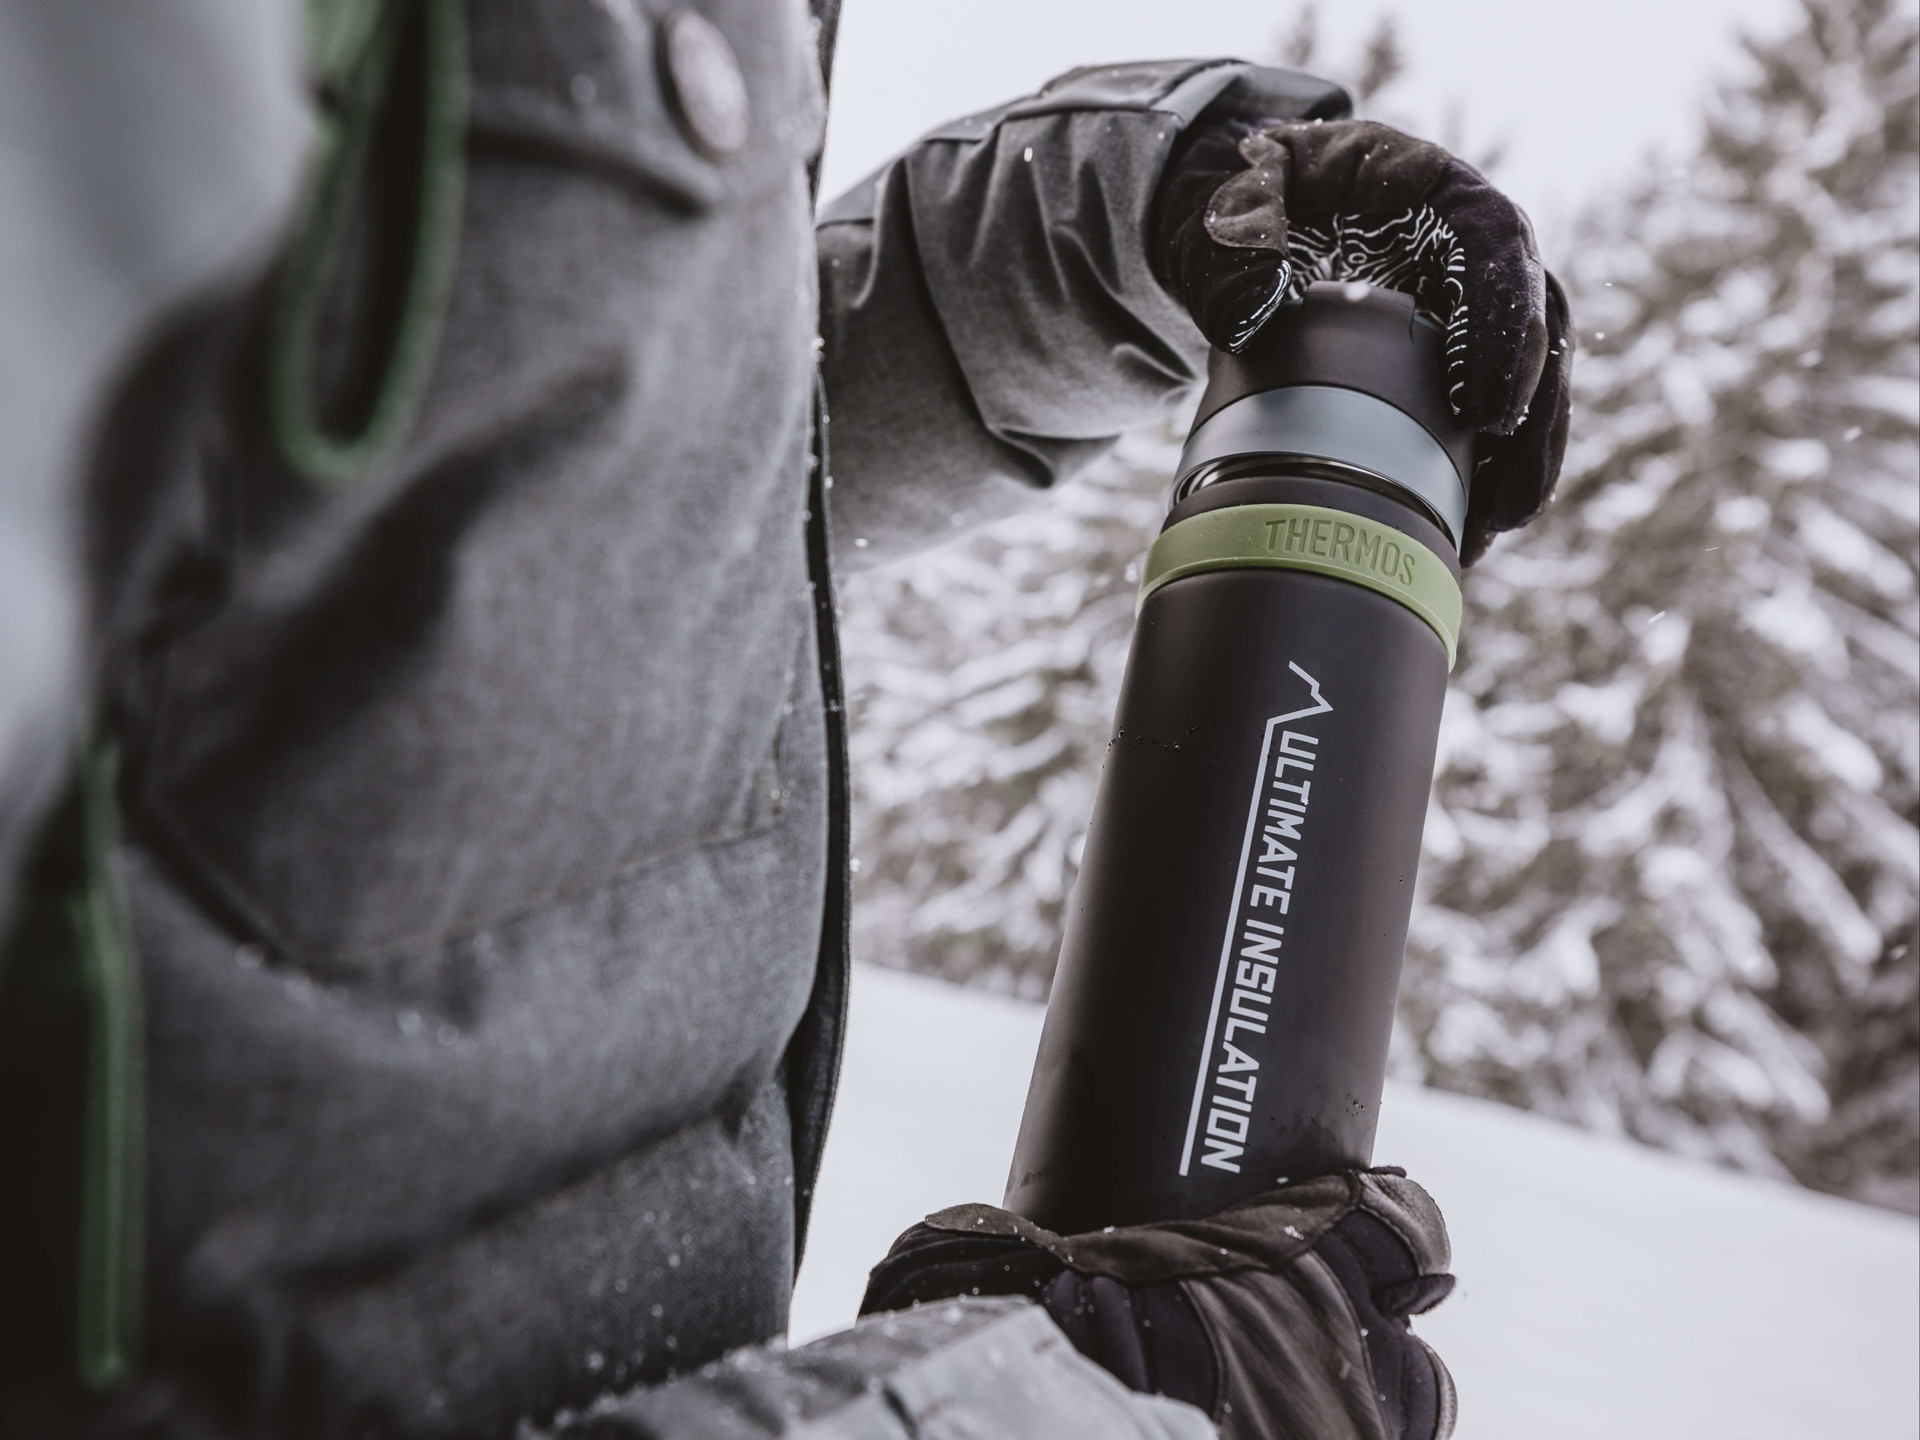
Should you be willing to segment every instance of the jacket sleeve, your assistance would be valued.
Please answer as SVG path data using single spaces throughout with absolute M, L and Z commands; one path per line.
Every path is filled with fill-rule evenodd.
M 861 564 L 896 556 L 1016 509 L 1101 455 L 1122 433 L 1166 416 L 1203 378 L 1207 347 L 1195 324 L 1152 274 L 1145 248 L 1149 211 L 1161 173 L 1184 131 L 1202 117 L 1334 118 L 1350 109 L 1344 90 L 1306 75 L 1221 59 L 1102 67 L 1069 72 L 1029 98 L 940 127 L 823 209 L 817 227 L 834 519 L 842 559 Z
M 1200 1410 L 1176 1401 L 1135 1393 L 1077 1352 L 1043 1309 L 1026 1300 L 996 1297 L 939 1303 L 865 1320 L 853 1328 L 790 1351 L 767 1346 L 743 1350 L 672 1383 L 604 1401 L 588 1416 L 561 1429 L 564 1440 L 951 1440 L 993 1435 L 1001 1440 L 1215 1440 L 1216 1428 Z

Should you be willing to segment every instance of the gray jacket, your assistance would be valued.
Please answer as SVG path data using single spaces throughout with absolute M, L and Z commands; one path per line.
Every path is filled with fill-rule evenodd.
M 378 340 L 380 215 L 349 235 L 310 332 L 287 320 L 300 247 L 240 289 L 245 265 L 126 299 L 119 331 L 142 339 L 72 422 L 80 454 L 22 475 L 82 519 L 79 540 L 44 526 L 46 572 L 86 597 L 75 661 L 35 672 L 41 713 L 92 714 L 119 756 L 107 888 L 119 906 L 144 1066 L 129 1143 L 132 1274 L 117 1295 L 127 1373 L 104 1401 L 71 1381 L 75 1299 L 75 1123 L 93 1116 L 71 1016 L 63 1022 L 55 956 L 14 953 L 0 982 L 0 1150 L 36 1181 L 9 1189 L 7 1318 L 38 1337 L 0 1362 L 0 1418 L 98 1415 L 139 1434 L 500 1435 L 602 1402 L 595 1424 L 643 1435 L 1209 1433 L 1196 1413 L 1128 1396 L 1077 1358 L 1036 1310 L 992 1301 L 866 1327 L 821 1346 L 720 1356 L 781 1334 L 833 1089 L 845 986 L 845 791 L 826 521 L 860 559 L 892 557 L 1024 504 L 1190 390 L 1202 371 L 1201 337 L 1148 273 L 1142 232 L 1157 177 L 1181 130 L 1232 85 L 1278 114 L 1334 113 L 1340 92 L 1308 78 L 1216 60 L 1094 69 L 928 136 L 815 218 L 807 170 L 823 135 L 825 88 L 800 0 L 717 0 L 701 7 L 738 60 L 750 129 L 732 150 L 686 119 L 700 76 L 655 53 L 663 27 L 637 4 L 518 0 L 471 8 L 461 201 L 442 324 L 397 440 L 346 477 L 301 462 L 273 390 L 288 345 L 308 341 L 315 413 L 355 417 L 354 378 Z M 22 916 L 72 880 L 42 862 L 23 881 Z M 0 759 L 13 794 L 39 792 L 25 745 Z M 235 175 L 236 207 L 271 214 L 267 181 Z M 1013 1391 L 980 1380 L 988 1350 L 1016 1368 Z M 234 127 L 253 120 L 246 96 L 209 95 Z M 77 155 L 69 188 L 105 185 Z M 87 45 L 42 26 L 22 43 Z M 36 282 L 16 265 L 0 294 Z

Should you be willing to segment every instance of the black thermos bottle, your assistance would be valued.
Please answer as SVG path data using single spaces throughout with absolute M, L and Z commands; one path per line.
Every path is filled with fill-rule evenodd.
M 1060 1232 L 1209 1214 L 1277 1184 L 1370 1162 L 1444 694 L 1461 616 L 1458 556 L 1474 442 L 1447 406 L 1443 332 L 1400 293 L 1324 281 L 1275 315 L 1244 354 L 1212 356 L 1209 384 L 1181 459 L 1169 514 L 1145 564 L 1134 637 L 1008 1184 L 1006 1207 Z

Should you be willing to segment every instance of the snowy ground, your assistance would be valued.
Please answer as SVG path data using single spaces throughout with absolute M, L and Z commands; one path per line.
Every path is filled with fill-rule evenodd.
M 1388 1090 L 1377 1153 L 1431 1187 L 1448 1214 L 1461 1283 L 1453 1298 L 1420 1325 L 1452 1366 L 1462 1394 L 1461 1440 L 1738 1436 L 1745 1440 L 1872 1440 L 1920 1435 L 1920 1230 L 1913 1221 L 1766 1182 L 1744 1179 L 1481 1102 L 1401 1087 Z M 868 1270 L 897 1232 L 927 1212 L 955 1202 L 999 1200 L 1041 1024 L 1039 1008 L 895 972 L 857 966 L 845 1071 L 791 1323 L 796 1342 L 849 1324 Z

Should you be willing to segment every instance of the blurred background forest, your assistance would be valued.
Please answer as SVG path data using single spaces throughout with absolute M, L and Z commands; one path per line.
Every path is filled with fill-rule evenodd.
M 1912 8 L 1889 0 L 1805 0 L 1793 21 L 1731 54 L 1696 153 L 1669 154 L 1582 210 L 1563 267 L 1579 330 L 1573 444 L 1554 507 L 1530 531 L 1503 539 L 1469 575 L 1463 644 L 1448 703 L 1395 1038 L 1394 1073 L 1895 1209 L 1920 1211 L 1920 489 L 1920 70 Z M 1181 429 L 1128 437 L 1112 460 L 1030 512 L 910 564 L 854 578 L 844 589 L 856 790 L 856 956 L 1038 998 L 1046 993 L 1127 650 L 1139 561 L 1158 523 Z M 1391 23 L 1353 53 L 1327 53 L 1305 10 L 1268 57 L 1330 74 L 1353 88 L 1363 113 L 1460 145 L 1461 117 L 1401 114 L 1393 97 L 1405 63 Z M 1466 152 L 1499 178 L 1497 149 Z

